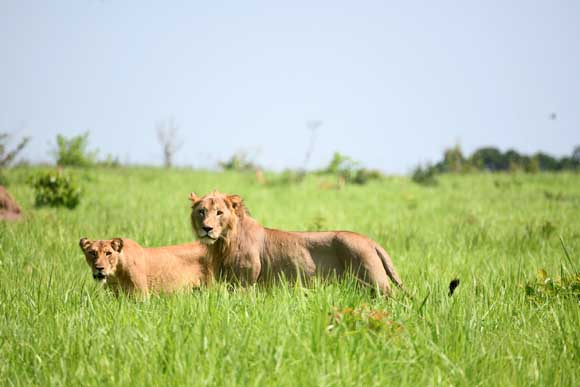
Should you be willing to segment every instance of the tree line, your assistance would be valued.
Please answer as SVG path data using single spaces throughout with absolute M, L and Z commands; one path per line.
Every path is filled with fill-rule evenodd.
M 495 147 L 483 147 L 476 150 L 469 156 L 465 156 L 459 145 L 457 145 L 444 151 L 442 160 L 432 166 L 435 172 L 440 173 L 444 173 L 448 172 L 455 173 L 475 171 L 489 171 L 493 172 L 506 171 L 522 171 L 532 173 L 543 171 L 571 171 L 580 170 L 580 146 L 576 146 L 572 151 L 571 155 L 558 158 L 543 152 L 538 152 L 532 155 L 523 154 L 511 149 L 504 152 Z
M 513 172 L 520 171 L 531 173 L 542 171 L 580 171 L 580 145 L 576 146 L 570 155 L 558 158 L 543 152 L 538 152 L 532 155 L 520 153 L 512 149 L 503 152 L 496 147 L 484 147 L 477 149 L 469 156 L 465 156 L 460 146 L 456 145 L 443 151 L 442 159 L 434 164 L 429 164 L 425 167 L 418 166 L 417 170 L 430 174 L 484 171 L 498 172 L 505 171 Z M 109 155 L 104 159 L 97 161 L 97 149 L 89 150 L 89 131 L 80 135 L 68 137 L 58 134 L 56 140 L 56 147 L 51 152 L 55 158 L 57 166 L 90 166 L 94 165 L 109 166 L 120 166 L 118 158 Z M 165 167 L 171 167 L 174 154 L 178 151 L 182 144 L 177 138 L 177 127 L 172 120 L 158 125 L 157 129 L 158 139 L 163 149 Z M 352 175 L 363 168 L 358 163 L 347 156 L 336 152 L 328 167 L 318 172 L 335 174 Z M 8 151 L 8 133 L 0 133 L 0 170 L 10 164 L 29 142 L 30 138 L 23 138 L 12 150 Z M 222 169 L 243 171 L 261 169 L 251 161 L 247 154 L 237 152 L 233 155 L 231 159 L 220 163 Z M 371 170 L 373 176 L 380 172 Z

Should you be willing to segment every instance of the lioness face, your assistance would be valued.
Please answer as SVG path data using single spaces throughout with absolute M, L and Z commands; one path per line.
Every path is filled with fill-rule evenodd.
M 79 243 L 80 247 L 84 254 L 87 262 L 92 271 L 94 280 L 105 283 L 108 277 L 115 274 L 116 268 L 119 261 L 119 256 L 123 248 L 123 241 L 121 238 L 117 238 L 110 240 L 103 240 L 91 241 L 86 238 L 82 238 Z
M 236 195 L 225 195 L 218 193 L 208 194 L 201 198 L 197 197 L 192 191 L 189 198 L 192 202 L 191 222 L 194 230 L 201 243 L 208 245 L 214 244 L 218 239 L 226 237 L 228 232 L 231 228 L 237 218 L 236 208 L 241 204 L 241 199 Z

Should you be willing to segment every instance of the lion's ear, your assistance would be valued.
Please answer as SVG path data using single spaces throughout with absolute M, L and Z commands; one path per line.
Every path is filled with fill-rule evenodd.
M 227 197 L 230 202 L 232 206 L 232 208 L 237 209 L 242 206 L 243 202 L 242 198 L 238 195 L 228 195 L 228 197 Z
M 84 237 L 80 239 L 79 244 L 80 248 L 84 251 L 89 248 L 92 243 L 88 238 Z
M 188 199 L 193 203 L 191 204 L 198 202 L 200 198 L 193 192 L 192 191 L 189 195 Z
M 243 199 L 238 195 L 228 195 L 227 198 L 232 208 L 240 218 L 245 216 L 248 212 L 243 202 Z
M 122 251 L 124 243 L 122 239 L 120 238 L 115 238 L 111 240 L 111 246 L 113 249 L 114 250 L 120 253 Z

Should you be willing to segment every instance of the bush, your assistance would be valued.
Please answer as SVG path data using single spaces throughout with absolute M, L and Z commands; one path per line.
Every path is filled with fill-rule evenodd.
M 84 134 L 67 138 L 62 135 L 57 135 L 57 148 L 55 152 L 56 162 L 58 166 L 64 166 L 85 167 L 94 165 L 98 151 L 88 151 L 88 142 L 89 132 L 85 132 Z
M 362 168 L 358 162 L 349 157 L 338 152 L 335 152 L 332 159 L 327 167 L 319 172 L 329 174 L 333 174 L 343 178 L 346 183 L 351 183 L 363 185 L 369 181 L 375 179 L 380 179 L 382 176 L 381 172 L 377 170 L 371 170 Z
M 250 158 L 247 153 L 243 152 L 238 152 L 233 154 L 229 160 L 218 163 L 224 170 L 229 170 L 241 172 L 253 171 L 259 169 L 259 168 Z
M 440 162 L 438 167 L 440 171 L 445 172 L 459 173 L 464 171 L 466 166 L 467 162 L 464 156 L 461 148 L 459 144 L 458 144 L 453 147 L 444 151 L 443 160 Z
M 346 169 L 352 169 L 354 166 L 354 161 L 349 157 L 340 153 L 341 152 L 335 152 L 332 159 L 327 167 L 320 172 L 331 174 L 337 174 Z
M 438 184 L 436 177 L 436 172 L 435 168 L 429 165 L 423 167 L 419 165 L 414 170 L 411 177 L 414 182 L 421 185 L 432 186 Z
M 32 184 L 35 190 L 35 204 L 37 207 L 46 206 L 53 206 L 51 207 L 63 206 L 71 209 L 76 207 L 80 200 L 81 193 L 80 189 L 74 180 L 60 171 L 54 171 L 45 173 L 34 178 Z
M 351 183 L 363 185 L 367 183 L 372 180 L 378 180 L 382 178 L 383 176 L 381 172 L 377 170 L 361 168 L 362 169 L 357 170 Z

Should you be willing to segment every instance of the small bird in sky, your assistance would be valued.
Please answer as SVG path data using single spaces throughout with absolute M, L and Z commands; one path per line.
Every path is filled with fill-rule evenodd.
M 553 113 L 550 113 L 549 118 L 551 120 L 556 120 L 557 118 L 557 114 L 555 112 L 551 112 Z

